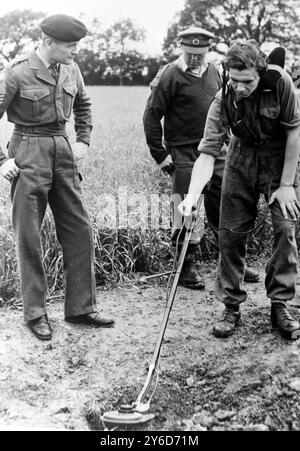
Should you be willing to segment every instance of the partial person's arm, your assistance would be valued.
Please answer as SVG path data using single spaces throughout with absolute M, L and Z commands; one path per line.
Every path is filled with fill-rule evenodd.
M 273 193 L 269 201 L 270 206 L 276 199 L 278 201 L 283 215 L 287 219 L 290 213 L 290 217 L 295 220 L 299 218 L 300 208 L 300 203 L 296 196 L 294 185 L 299 159 L 300 147 L 300 126 L 286 131 L 287 135 L 285 158 L 282 174 L 280 187 Z
M 167 111 L 172 99 L 174 87 L 172 74 L 171 74 L 167 67 L 166 72 L 160 75 L 160 71 L 151 84 L 151 93 L 147 101 L 143 117 L 144 132 L 145 134 L 147 144 L 150 150 L 151 155 L 160 166 L 168 156 L 169 154 L 168 150 L 163 145 L 163 131 L 161 121 Z M 171 161 L 169 156 L 169 160 L 165 161 L 168 165 Z
M 280 122 L 285 129 L 287 137 L 285 153 L 285 159 L 282 173 L 280 186 L 272 195 L 269 201 L 270 206 L 277 199 L 283 215 L 286 218 L 290 217 L 295 220 L 300 217 L 300 204 L 295 192 L 294 185 L 299 160 L 300 148 L 300 107 L 292 80 L 285 71 L 282 71 L 282 77 L 279 81 L 278 90 L 281 102 L 280 103 L 281 110 L 280 115 Z
M 227 131 L 223 124 L 223 121 L 221 109 L 221 90 L 211 104 L 206 121 L 205 129 L 203 138 L 200 143 L 199 148 L 200 155 L 196 161 L 193 169 L 188 193 L 185 199 L 181 203 L 178 208 L 180 213 L 184 216 L 189 216 L 194 208 L 195 208 L 199 197 L 206 185 L 210 180 L 213 174 L 215 159 L 220 156 L 221 151 L 223 144 L 226 140 L 227 136 Z
M 92 127 L 92 121 L 91 102 L 86 90 L 82 75 L 81 74 L 79 68 L 77 68 L 77 85 L 78 91 L 74 103 L 73 110 L 75 123 L 76 141 L 72 146 L 73 153 L 76 161 L 81 160 L 85 155 L 88 149 L 90 142 L 90 138 Z
M 181 215 L 188 217 L 196 207 L 199 197 L 207 183 L 209 182 L 213 174 L 214 165 L 215 159 L 212 155 L 201 153 L 194 165 L 192 173 L 191 180 L 188 193 L 184 200 L 179 204 L 178 209 Z
M 0 117 L 1 119 L 13 98 L 17 90 L 17 83 L 14 76 L 12 69 L 8 68 L 3 71 L 0 75 Z M 16 164 L 14 158 L 8 158 L 4 153 L 0 146 L 0 173 L 6 180 L 11 181 L 19 175 L 20 170 Z

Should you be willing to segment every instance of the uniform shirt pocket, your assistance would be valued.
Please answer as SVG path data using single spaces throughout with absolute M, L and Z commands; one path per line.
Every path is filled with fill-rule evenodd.
M 273 106 L 266 107 L 264 108 L 260 108 L 261 125 L 262 129 L 263 132 L 269 135 L 274 133 L 276 130 L 278 126 L 280 118 L 280 105 L 275 105 Z
M 272 119 L 274 119 L 278 117 L 280 112 L 280 106 L 278 105 L 274 106 L 265 108 L 261 108 L 260 110 L 260 114 L 265 117 Z
M 37 87 L 35 88 L 22 89 L 20 92 L 21 103 L 25 110 L 27 115 L 28 113 L 28 118 L 35 120 L 40 120 L 44 113 L 48 111 L 49 105 L 49 100 L 50 92 L 49 88 L 45 87 Z
M 70 117 L 74 103 L 75 97 L 78 91 L 76 85 L 71 85 L 63 86 L 63 96 L 64 108 L 64 112 L 66 119 Z

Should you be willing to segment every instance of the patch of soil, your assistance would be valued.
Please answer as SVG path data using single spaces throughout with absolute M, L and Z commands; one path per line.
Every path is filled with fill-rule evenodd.
M 194 291 L 179 287 L 174 303 L 161 352 L 158 385 L 151 402 L 150 412 L 156 414 L 153 421 L 130 428 L 136 430 L 156 431 L 255 430 L 300 430 L 300 342 L 287 342 L 272 330 L 269 318 L 269 302 L 265 295 L 262 269 L 260 284 L 247 284 L 248 300 L 242 307 L 243 321 L 237 332 L 229 339 L 219 340 L 212 335 L 212 327 L 224 307 L 214 299 L 215 265 L 207 265 L 206 270 L 206 291 Z M 52 342 L 41 342 L 32 335 L 23 323 L 21 310 L 2 306 L 0 318 L 0 426 L 1 430 L 16 429 L 104 430 L 100 416 L 104 411 L 117 409 L 121 404 L 134 402 L 143 386 L 154 349 L 166 301 L 165 286 L 156 284 L 141 284 L 137 282 L 131 286 L 98 293 L 99 306 L 105 316 L 112 316 L 117 320 L 114 329 L 96 329 L 64 322 L 62 301 L 49 304 L 48 311 L 54 330 Z M 291 310 L 299 319 L 300 309 L 291 305 Z M 117 430 L 128 430 L 125 425 Z

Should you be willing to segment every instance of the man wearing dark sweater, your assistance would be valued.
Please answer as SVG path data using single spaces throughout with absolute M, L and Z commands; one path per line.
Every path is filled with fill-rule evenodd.
M 193 166 L 199 155 L 198 146 L 203 136 L 206 118 L 210 104 L 222 85 L 220 73 L 214 65 L 205 61 L 205 56 L 208 50 L 213 35 L 202 28 L 192 27 L 178 34 L 181 40 L 182 54 L 176 61 L 163 67 L 151 83 L 151 94 L 148 100 L 144 114 L 144 129 L 147 143 L 152 156 L 163 171 L 172 173 L 173 228 L 172 233 L 172 243 L 176 244 L 176 238 L 182 225 L 182 218 L 177 210 L 177 206 L 188 191 Z M 219 214 L 222 178 L 226 153 L 226 146 L 224 146 L 222 153 L 215 163 L 214 172 L 211 182 L 204 194 L 204 203 L 208 222 L 217 230 L 219 223 Z M 196 231 L 191 238 L 181 276 L 181 281 L 184 286 L 195 289 L 204 289 L 204 282 L 197 264 L 196 253 L 201 237 Z M 248 269 L 244 280 L 257 281 L 257 275 Z M 164 117 L 164 123 L 163 128 L 161 122 Z

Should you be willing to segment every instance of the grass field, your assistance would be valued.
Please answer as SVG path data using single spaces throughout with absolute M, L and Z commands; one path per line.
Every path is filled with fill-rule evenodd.
M 168 254 L 169 214 L 169 179 L 161 173 L 152 159 L 145 143 L 142 125 L 142 116 L 149 89 L 144 87 L 87 87 L 93 103 L 94 128 L 88 156 L 80 169 L 83 176 L 82 186 L 86 203 L 94 226 L 95 235 L 96 271 L 98 283 L 107 280 L 121 280 L 135 270 L 149 271 L 162 269 L 164 255 Z M 9 195 L 9 183 L 0 179 L 0 212 L 1 218 L 0 253 L 0 297 L 16 296 L 18 288 L 18 281 L 13 236 L 11 228 L 11 209 Z M 48 277 L 50 293 L 62 287 L 62 259 L 59 246 L 57 242 L 51 216 L 48 211 L 43 228 L 43 243 L 45 254 L 44 263 Z M 151 224 L 150 218 L 153 201 L 161 192 L 165 193 L 163 209 L 164 224 L 159 230 L 157 221 L 153 230 Z M 0 144 L 4 149 L 11 133 L 12 125 L 3 118 L 1 122 Z M 71 123 L 68 132 L 72 140 L 76 138 Z

